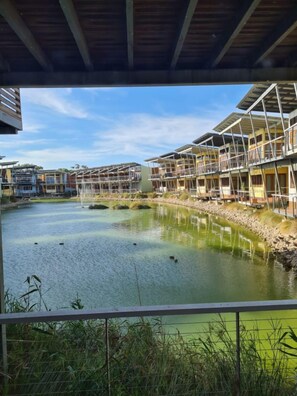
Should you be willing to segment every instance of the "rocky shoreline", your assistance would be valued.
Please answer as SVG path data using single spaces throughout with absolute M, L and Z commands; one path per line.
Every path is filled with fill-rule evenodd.
M 24 206 L 30 205 L 31 203 L 31 201 L 27 200 L 24 200 L 20 201 L 14 202 L 3 204 L 1 204 L 1 210 L 5 210 L 19 207 Z
M 286 270 L 290 270 L 293 269 L 297 274 L 297 234 L 290 234 L 286 235 L 281 233 L 277 227 L 272 227 L 262 223 L 255 215 L 258 209 L 248 208 L 244 206 L 239 210 L 234 210 L 229 208 L 228 205 L 220 204 L 213 201 L 183 201 L 171 198 L 169 199 L 157 198 L 152 200 L 156 202 L 177 205 L 186 207 L 222 217 L 229 221 L 236 223 L 248 229 L 257 235 L 267 243 L 279 263 L 281 263 Z

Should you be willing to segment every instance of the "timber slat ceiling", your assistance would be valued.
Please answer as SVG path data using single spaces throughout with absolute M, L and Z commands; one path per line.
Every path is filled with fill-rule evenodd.
M 4 86 L 61 85 L 131 85 L 238 82 L 290 81 L 297 79 L 297 4 L 295 0 L 107 0 L 0 0 L 0 56 L 1 60 L 0 85 Z

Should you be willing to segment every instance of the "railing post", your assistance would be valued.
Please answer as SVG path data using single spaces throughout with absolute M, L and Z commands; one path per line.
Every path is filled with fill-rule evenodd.
M 240 352 L 240 319 L 239 312 L 237 312 L 235 313 L 236 317 L 236 395 L 239 396 L 240 396 L 241 392 L 241 371 Z
M 105 321 L 105 348 L 106 346 L 105 353 L 106 372 L 107 376 L 107 395 L 110 396 L 111 396 L 111 387 L 110 368 L 110 358 L 109 339 L 109 333 L 108 322 L 108 318 L 106 318 Z

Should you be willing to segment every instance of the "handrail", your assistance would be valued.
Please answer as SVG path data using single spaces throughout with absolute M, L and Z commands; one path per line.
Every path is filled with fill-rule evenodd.
M 292 310 L 297 310 L 297 300 L 272 300 L 270 301 L 227 302 L 221 303 L 208 303 L 196 304 L 174 305 L 146 306 L 125 307 L 113 308 L 111 309 L 107 308 L 84 310 L 62 310 L 39 312 L 11 313 L 0 314 L 0 324 L 7 324 L 30 323 L 41 322 L 102 319 L 137 317 L 166 316 L 171 315 L 207 314 L 212 313 L 227 313 L 250 312 Z
M 280 136 L 270 141 L 267 141 L 264 143 L 256 145 L 255 143 L 253 148 L 249 148 L 248 153 L 248 163 L 259 163 L 276 159 L 280 157 L 284 157 L 285 153 L 284 152 L 285 136 Z M 278 144 L 283 146 L 277 147 Z

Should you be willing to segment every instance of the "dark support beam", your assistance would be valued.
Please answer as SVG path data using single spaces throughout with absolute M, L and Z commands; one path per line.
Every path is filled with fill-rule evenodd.
M 221 38 L 216 45 L 213 52 L 210 57 L 207 63 L 207 67 L 216 67 L 220 62 L 224 56 L 231 46 L 233 42 L 240 32 L 244 26 L 259 4 L 261 0 L 244 0 L 246 1 L 240 2 L 241 6 L 234 19 L 226 28 L 224 33 Z
M 199 0 L 188 0 L 187 8 L 186 9 L 181 21 L 180 28 L 178 33 L 177 40 L 174 47 L 173 54 L 170 65 L 170 68 L 173 69 L 175 68 L 179 58 L 189 27 L 196 8 L 198 1 Z
M 262 41 L 262 43 L 250 59 L 250 65 L 254 66 L 262 61 L 297 27 L 297 5 L 291 11 L 287 13 L 285 17 L 277 24 L 276 23 L 276 28 L 271 31 L 269 35 Z
M 6 59 L 5 59 L 1 53 L 0 54 L 0 71 L 10 71 L 10 68 L 9 64 Z
M 7 87 L 93 87 L 108 86 L 112 87 L 127 86 L 188 85 L 234 84 L 260 83 L 287 82 L 297 82 L 297 68 L 278 68 L 231 69 L 212 69 L 178 70 L 171 71 L 165 70 L 125 71 L 106 71 L 84 72 L 53 72 L 49 73 L 43 72 L 4 72 L 0 73 L 0 87 Z
M 21 17 L 18 11 L 12 1 L 6 0 L 0 0 L 0 13 L 17 35 L 44 70 L 51 71 L 52 67 L 50 62 L 33 35 Z
M 73 35 L 80 53 L 81 55 L 87 70 L 89 71 L 93 71 L 93 66 L 84 34 L 76 11 L 72 0 L 59 0 L 60 5 L 64 14 L 70 29 Z
M 126 16 L 127 36 L 127 43 L 128 61 L 129 69 L 132 70 L 134 66 L 134 13 L 133 0 L 126 0 Z

